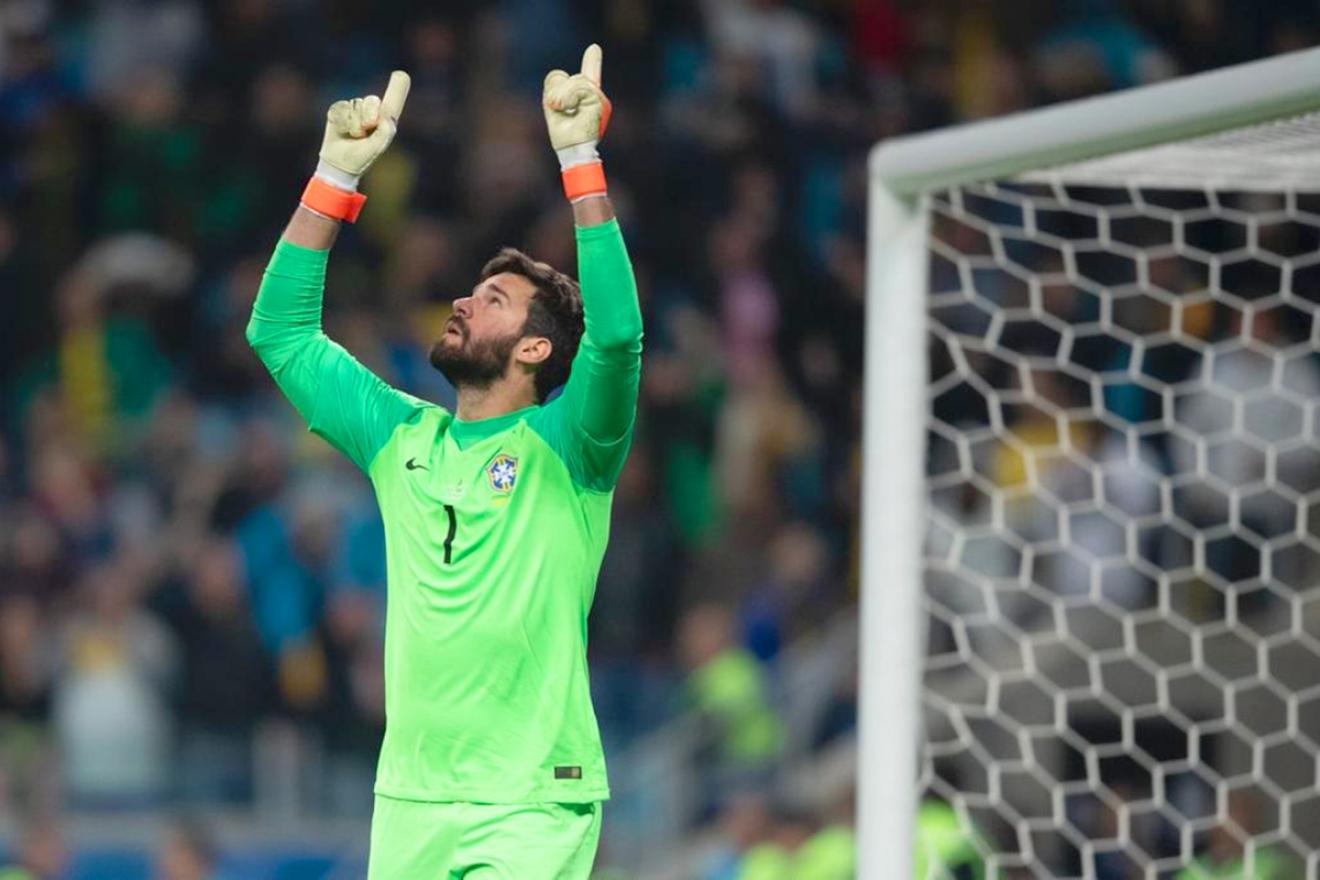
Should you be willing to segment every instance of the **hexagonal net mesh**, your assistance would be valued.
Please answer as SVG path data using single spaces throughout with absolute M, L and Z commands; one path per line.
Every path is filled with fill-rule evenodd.
M 959 859 L 994 877 L 1172 878 L 1317 876 L 1320 831 L 1317 761 L 1320 731 L 1320 197 L 1288 184 L 1273 192 L 1224 189 L 1223 175 L 1205 174 L 1195 188 L 1169 189 L 1117 162 L 1101 175 L 1054 173 L 1017 181 L 970 185 L 930 194 L 930 361 L 925 609 L 928 621 L 920 779 L 925 796 L 952 805 L 978 855 L 931 859 L 928 876 L 958 877 Z
M 1022 180 L 1115 186 L 1125 189 L 1144 186 L 1164 190 L 1179 188 L 1271 192 L 1320 190 L 1320 114 L 1311 113 L 1141 149 L 1119 152 L 1045 171 L 1030 172 L 1021 176 Z

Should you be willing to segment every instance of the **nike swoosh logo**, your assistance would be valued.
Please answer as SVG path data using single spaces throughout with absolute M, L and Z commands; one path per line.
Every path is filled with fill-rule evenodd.
M 430 470 L 426 466 L 416 463 L 415 458 L 409 458 L 405 464 L 405 468 L 410 471 L 419 469 Z

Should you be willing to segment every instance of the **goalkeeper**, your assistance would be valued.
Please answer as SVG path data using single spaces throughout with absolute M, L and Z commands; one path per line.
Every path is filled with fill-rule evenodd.
M 407 74 L 395 71 L 384 94 L 332 105 L 318 167 L 267 268 L 248 327 L 247 338 L 282 390 L 311 427 L 365 471 L 373 483 L 386 529 L 388 580 L 385 647 L 386 727 L 376 778 L 369 875 L 373 878 L 587 878 L 600 833 L 601 804 L 609 795 L 599 734 L 589 694 L 584 631 L 607 536 L 613 488 L 629 447 L 638 389 L 642 328 L 635 283 L 596 148 L 609 120 L 610 104 L 600 87 L 601 49 L 590 46 L 576 75 L 554 70 L 546 79 L 542 106 L 576 224 L 580 288 L 569 276 L 508 247 L 488 262 L 471 293 L 459 299 L 429 357 L 459 393 L 454 413 L 391 388 L 321 332 L 321 303 L 328 252 L 342 221 L 353 222 L 366 199 L 356 191 L 360 177 L 391 142 L 410 86 Z

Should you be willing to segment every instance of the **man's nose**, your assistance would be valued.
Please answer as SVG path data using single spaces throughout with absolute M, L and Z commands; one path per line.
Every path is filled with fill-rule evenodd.
M 473 300 L 471 296 L 458 298 L 454 300 L 452 306 L 452 311 L 465 319 L 470 317 L 472 313 L 472 306 Z

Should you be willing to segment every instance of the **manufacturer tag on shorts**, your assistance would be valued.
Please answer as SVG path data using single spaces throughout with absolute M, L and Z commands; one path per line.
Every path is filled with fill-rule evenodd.
M 579 766 L 556 766 L 554 769 L 554 775 L 555 779 L 563 779 L 580 780 L 582 777 L 582 768 Z

